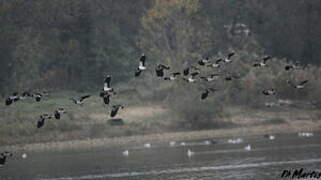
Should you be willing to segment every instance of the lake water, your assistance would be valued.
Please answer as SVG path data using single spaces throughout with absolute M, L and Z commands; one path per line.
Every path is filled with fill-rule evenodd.
M 8 163 L 4 166 L 0 168 L 0 180 L 45 180 L 104 179 L 135 180 L 165 179 L 174 180 L 186 179 L 191 180 L 211 180 L 215 179 L 220 180 L 270 180 L 281 179 L 282 172 L 286 169 L 304 168 L 308 170 L 316 170 L 321 171 L 321 138 L 320 133 L 316 132 L 313 137 L 300 137 L 296 134 L 277 135 L 275 140 L 270 140 L 260 136 L 254 137 L 242 137 L 243 142 L 236 144 L 231 144 L 227 142 L 229 138 L 215 139 L 216 144 L 208 144 L 203 140 L 185 142 L 185 146 L 180 145 L 181 141 L 177 142 L 175 146 L 170 146 L 168 143 L 156 144 L 151 143 L 150 149 L 143 146 L 130 147 L 119 149 L 95 149 L 84 151 L 51 152 L 29 153 L 27 159 L 22 159 L 21 156 L 16 154 L 14 158 L 8 159 Z M 243 148 L 250 143 L 252 150 L 248 151 Z M 123 150 L 129 150 L 129 156 L 123 156 Z M 193 152 L 191 156 L 187 155 L 188 148 Z

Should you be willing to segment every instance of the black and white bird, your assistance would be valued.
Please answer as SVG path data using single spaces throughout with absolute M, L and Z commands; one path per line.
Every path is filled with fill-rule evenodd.
M 291 85 L 296 89 L 302 89 L 306 86 L 304 85 L 309 81 L 307 80 L 302 81 L 297 84 L 296 84 L 289 80 L 287 80 L 287 83 Z
M 266 62 L 271 59 L 271 56 L 265 56 L 262 60 L 261 62 L 253 64 L 253 67 L 266 67 L 267 66 Z
M 139 65 L 135 73 L 135 77 L 138 77 L 142 72 L 143 71 L 147 70 L 146 69 L 145 63 L 146 59 L 146 57 L 144 53 L 143 53 L 141 57 L 140 56 Z
M 53 118 L 52 117 L 52 116 L 48 114 L 43 114 L 41 115 L 40 116 L 40 117 L 37 123 L 37 128 L 40 128 L 44 126 L 45 122 L 45 120 Z
M 239 79 L 240 77 L 240 76 L 233 74 L 227 73 L 227 74 L 224 79 L 227 81 L 231 81 L 235 79 Z
M 115 89 L 111 88 L 111 75 L 107 75 L 104 81 L 103 93 L 104 92 L 113 92 L 114 90 Z
M 12 157 L 13 155 L 13 154 L 7 151 L 3 152 L 0 154 L 0 166 L 1 166 L 5 165 L 7 158 L 8 157 Z
M 102 96 L 104 104 L 109 105 L 110 101 L 111 94 L 107 93 Z
M 111 110 L 110 117 L 115 117 L 120 109 L 123 109 L 125 107 L 122 105 L 113 105 Z
M 231 63 L 232 61 L 231 57 L 235 55 L 235 54 L 236 53 L 232 52 L 231 53 L 230 52 L 224 60 L 225 63 Z
M 164 70 L 169 70 L 170 68 L 171 67 L 162 64 L 158 64 L 155 69 L 156 75 L 158 77 L 163 77 L 164 75 Z
M 36 93 L 32 94 L 32 97 L 34 97 L 36 101 L 36 102 L 40 102 L 43 96 L 43 94 L 39 93 Z
M 209 93 L 213 92 L 218 91 L 218 89 L 212 88 L 207 88 L 202 92 L 201 96 L 201 100 L 203 100 L 207 98 L 209 94 Z
M 199 77 L 205 81 L 210 82 L 218 79 L 220 75 L 221 74 L 210 74 L 212 75 L 205 77 L 206 76 Z
M 300 63 L 298 62 L 293 63 L 295 64 L 290 64 L 290 63 L 285 66 L 285 70 L 287 71 L 297 69 L 301 68 L 300 67 Z
M 266 89 L 262 91 L 263 94 L 267 96 L 274 95 L 276 94 L 276 91 L 272 88 L 270 89 Z
M 164 77 L 164 80 L 168 80 L 173 81 L 177 79 L 177 75 L 178 76 L 182 74 L 179 72 L 173 72 L 175 73 L 171 73 L 169 77 Z
M 195 72 L 191 73 L 188 77 L 185 77 L 182 79 L 190 83 L 196 82 L 196 81 L 195 77 L 200 74 L 198 73 L 200 72 Z
M 198 64 L 201 66 L 203 66 L 209 63 L 210 62 L 209 57 L 205 57 L 207 58 L 202 58 L 202 59 L 198 61 Z
M 55 119 L 60 119 L 62 115 L 66 113 L 65 109 L 60 107 L 61 108 L 57 108 L 54 112 L 54 115 Z
M 188 66 L 190 67 L 186 67 L 183 71 L 183 75 L 186 76 L 188 76 L 189 75 L 191 70 L 195 71 L 193 72 L 198 72 L 199 74 L 200 70 L 198 67 L 194 66 Z
M 69 100 L 72 100 L 74 104 L 81 105 L 85 102 L 83 101 L 91 96 L 89 95 L 84 95 L 86 96 L 81 96 L 81 97 L 77 99 L 72 98 Z
M 19 97 L 17 92 L 14 92 L 12 95 L 7 98 L 6 97 L 5 103 L 7 106 L 10 105 L 15 102 L 19 100 L 20 100 L 20 95 Z
M 224 60 L 221 58 L 217 60 L 213 63 L 211 63 L 207 64 L 207 67 L 219 68 L 221 66 L 220 63 L 221 62 Z

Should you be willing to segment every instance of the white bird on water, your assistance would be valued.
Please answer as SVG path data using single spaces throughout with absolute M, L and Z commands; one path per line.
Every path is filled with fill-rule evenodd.
M 129 156 L 129 152 L 130 151 L 126 150 L 122 152 L 123 156 Z
M 175 146 L 176 144 L 176 142 L 174 141 L 170 141 L 169 144 L 171 146 Z
M 187 155 L 189 157 L 190 157 L 194 155 L 196 153 L 194 152 L 189 149 L 188 148 Z
M 22 156 L 23 159 L 26 159 L 27 158 L 27 154 L 25 153 L 23 153 Z
M 251 149 L 251 145 L 247 145 L 247 146 L 243 148 L 247 151 L 251 151 L 252 147 Z
M 144 146 L 146 148 L 151 148 L 151 144 L 149 143 L 145 143 Z

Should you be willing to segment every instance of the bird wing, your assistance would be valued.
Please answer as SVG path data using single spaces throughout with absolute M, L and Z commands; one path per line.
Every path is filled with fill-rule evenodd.
M 307 83 L 309 81 L 307 80 L 300 82 L 299 85 L 303 85 Z
M 145 64 L 146 56 L 144 55 L 142 55 L 140 59 L 140 65 L 145 66 Z
M 172 74 L 174 77 L 181 74 L 182 73 L 176 72 L 172 73 Z
M 86 95 L 81 97 L 80 97 L 79 101 L 83 101 L 85 99 L 90 97 L 90 95 Z
M 233 52 L 228 54 L 228 59 L 229 59 L 236 54 Z
M 198 75 L 200 73 L 198 72 L 194 72 L 192 73 L 191 74 L 192 78 L 193 77 Z
M 138 69 L 135 73 L 135 77 L 138 77 L 141 73 L 142 71 Z
M 215 63 L 218 64 L 222 61 L 224 60 L 221 58 L 217 60 L 216 59 Z
M 183 75 L 186 76 L 190 73 L 189 72 L 190 68 L 188 67 L 183 70 Z
M 110 75 L 109 75 L 105 78 L 104 83 L 107 83 L 108 87 L 110 87 L 111 77 Z
M 272 56 L 267 56 L 263 58 L 263 62 L 266 63 L 266 61 L 268 61 L 271 57 Z

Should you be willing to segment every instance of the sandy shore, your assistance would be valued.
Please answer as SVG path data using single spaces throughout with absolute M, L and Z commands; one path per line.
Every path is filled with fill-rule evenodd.
M 282 124 L 266 125 L 262 125 L 247 127 L 226 129 L 197 131 L 179 132 L 156 134 L 141 135 L 135 136 L 126 137 L 104 138 L 95 139 L 79 140 L 65 141 L 59 142 L 39 143 L 23 145 L 4 146 L 0 148 L 4 150 L 21 151 L 53 151 L 72 150 L 76 149 L 79 150 L 83 150 L 95 148 L 104 148 L 121 147 L 137 145 L 142 145 L 143 143 L 150 142 L 158 143 L 162 142 L 177 141 L 181 140 L 206 139 L 224 137 L 235 137 L 246 136 L 261 135 L 269 133 L 270 134 L 293 133 L 305 131 L 316 131 L 320 130 L 321 125 L 321 121 L 303 120 L 305 121 L 293 121 L 286 123 Z

